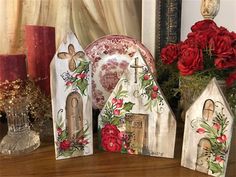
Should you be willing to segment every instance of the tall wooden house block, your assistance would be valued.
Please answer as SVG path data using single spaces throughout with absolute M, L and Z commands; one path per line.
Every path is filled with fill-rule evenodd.
M 132 59 L 127 69 L 122 76 L 109 98 L 101 112 L 98 119 L 99 142 L 100 148 L 106 151 L 134 154 L 150 155 L 151 156 L 166 157 L 173 158 L 174 154 L 176 127 L 176 120 L 159 86 L 154 79 L 147 64 L 138 51 L 132 57 Z
M 224 177 L 225 175 L 227 164 L 233 128 L 233 123 L 234 117 L 221 89 L 217 82 L 217 81 L 214 77 L 207 86 L 203 92 L 188 110 L 186 113 L 186 118 L 183 144 L 182 157 L 181 165 L 188 168 L 214 176 Z
M 51 84 L 52 106 L 54 129 L 54 133 L 55 149 L 56 159 L 61 159 L 92 154 L 93 152 L 92 120 L 91 77 L 91 65 L 76 37 L 73 33 L 69 33 L 59 47 L 50 65 L 51 75 Z

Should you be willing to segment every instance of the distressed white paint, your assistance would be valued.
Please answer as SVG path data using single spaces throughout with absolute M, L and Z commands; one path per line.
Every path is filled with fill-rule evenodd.
M 68 45 L 72 43 L 76 51 L 84 51 L 79 43 L 79 42 L 74 33 L 69 32 L 60 45 L 52 61 L 50 66 L 51 76 L 51 87 L 52 107 L 53 121 L 54 127 L 53 125 L 54 131 L 54 138 L 55 144 L 57 139 L 57 133 L 56 122 L 58 118 L 57 116 L 60 109 L 64 110 L 62 114 L 64 129 L 66 125 L 66 113 L 65 109 L 67 96 L 73 91 L 71 88 L 66 89 L 66 83 L 61 76 L 63 73 L 68 72 L 72 74 L 68 67 L 69 59 L 65 59 L 63 60 L 58 58 L 57 54 L 60 52 L 68 52 Z M 61 159 L 84 155 L 89 155 L 93 153 L 93 148 L 92 117 L 92 101 L 91 94 L 92 96 L 91 89 L 91 64 L 89 65 L 88 80 L 89 85 L 86 92 L 86 95 L 82 95 L 83 105 L 83 119 L 84 119 L 83 123 L 84 127 L 89 126 L 88 133 L 87 131 L 89 144 L 86 145 L 84 150 L 81 155 L 81 153 L 75 153 L 71 156 L 67 157 L 58 157 L 58 153 L 56 143 L 55 146 L 55 154 L 57 159 Z M 80 61 L 81 60 L 76 60 L 76 66 Z M 89 62 L 88 58 L 85 56 L 86 61 Z
M 160 107 L 159 104 L 160 102 L 158 101 L 156 106 L 153 107 L 152 110 L 148 109 L 144 106 L 147 101 L 147 95 L 139 96 L 140 97 L 134 96 L 134 92 L 138 90 L 140 95 L 142 93 L 139 77 L 142 70 L 140 67 L 138 70 L 138 82 L 134 84 L 135 78 L 135 69 L 130 67 L 135 65 L 135 58 L 138 58 L 138 65 L 148 68 L 148 73 L 151 74 L 150 70 L 148 66 L 142 57 L 139 52 L 136 52 L 132 58 L 132 60 L 116 86 L 113 91 L 104 107 L 101 112 L 98 118 L 99 129 L 102 129 L 102 116 L 105 111 L 105 107 L 107 106 L 108 102 L 112 102 L 112 100 L 115 96 L 120 86 L 122 85 L 123 90 L 128 91 L 128 96 L 123 99 L 123 102 L 131 102 L 135 104 L 132 110 L 128 113 L 143 114 L 148 114 L 149 117 L 148 122 L 148 148 L 151 156 L 165 157 L 172 158 L 174 157 L 175 140 L 176 132 L 176 122 L 175 117 L 165 98 L 163 93 L 160 88 L 158 84 L 154 81 L 154 85 L 158 86 L 160 95 L 163 99 L 163 106 Z
M 196 132 L 197 126 L 198 128 L 202 119 L 202 111 L 205 100 L 209 99 L 213 100 L 218 107 L 216 105 L 214 116 L 216 116 L 216 111 L 221 113 L 223 107 L 223 113 L 227 118 L 229 122 L 229 124 L 227 127 L 225 134 L 227 137 L 228 142 L 230 148 L 231 136 L 232 138 L 233 123 L 234 117 L 221 89 L 217 82 L 215 78 L 213 78 L 202 93 L 191 106 L 186 113 L 185 124 L 184 137 L 183 141 L 182 156 L 181 165 L 190 169 L 194 170 L 196 169 L 197 151 L 197 147 L 200 140 L 202 138 L 206 137 L 206 135 L 200 134 Z M 225 174 L 227 163 L 229 152 L 228 152 L 226 156 L 225 163 L 224 174 L 220 176 L 223 177 Z M 212 174 L 210 170 L 209 169 L 208 174 L 213 176 L 217 176 L 219 174 Z M 211 125 L 213 125 L 212 119 L 211 121 L 206 121 Z

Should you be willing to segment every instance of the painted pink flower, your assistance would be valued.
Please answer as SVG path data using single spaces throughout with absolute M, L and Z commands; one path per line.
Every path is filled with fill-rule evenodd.
M 134 154 L 134 150 L 130 149 L 128 149 L 127 153 L 128 151 L 128 154 Z
M 61 128 L 57 128 L 57 134 L 60 136 L 62 133 L 62 129 Z
M 87 76 L 86 75 L 85 73 L 80 73 L 82 74 L 78 74 L 77 73 L 76 78 L 80 79 L 78 78 L 83 79 Z
M 201 134 L 205 133 L 205 129 L 203 128 L 198 128 L 196 132 L 200 134 Z
M 114 115 L 120 115 L 120 110 L 116 109 L 113 111 Z
M 153 91 L 157 92 L 158 90 L 158 86 L 156 85 L 154 85 L 152 89 L 153 89 Z
M 156 92 L 152 92 L 151 95 L 151 99 L 156 99 L 158 95 Z
M 144 75 L 144 80 L 149 80 L 150 76 L 147 74 Z
M 219 130 L 221 127 L 219 123 L 214 123 L 213 128 L 217 130 Z
M 118 99 L 117 102 L 117 104 L 123 104 L 123 99 Z
M 72 84 L 71 80 L 70 82 L 69 80 L 67 83 L 66 81 L 66 86 L 71 86 Z
M 223 136 L 217 137 L 217 142 L 222 143 L 226 142 L 227 140 L 227 139 L 226 135 L 221 135 Z
M 218 154 L 215 158 L 215 161 L 219 162 L 223 161 L 222 157 L 219 155 Z
M 112 104 L 116 104 L 117 103 L 117 99 L 115 98 L 112 99 Z
M 116 108 L 120 108 L 124 105 L 122 104 L 121 104 L 117 103 L 116 106 Z

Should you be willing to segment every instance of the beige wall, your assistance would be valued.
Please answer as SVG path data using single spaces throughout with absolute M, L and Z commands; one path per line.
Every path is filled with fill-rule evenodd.
M 190 31 L 191 26 L 196 22 L 203 19 L 203 18 L 200 13 L 200 8 L 201 0 L 182 0 L 182 10 L 181 29 L 181 40 L 184 40 Z M 214 20 L 217 24 L 218 26 L 222 26 L 226 27 L 230 31 L 235 31 L 236 33 L 236 0 L 221 0 L 220 3 L 220 9 L 218 14 Z

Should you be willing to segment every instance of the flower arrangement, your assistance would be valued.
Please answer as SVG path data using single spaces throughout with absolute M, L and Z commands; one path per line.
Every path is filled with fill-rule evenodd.
M 218 27 L 213 20 L 206 19 L 201 21 L 196 22 L 191 28 L 191 32 L 187 35 L 187 39 L 176 44 L 169 44 L 161 49 L 161 59 L 163 63 L 172 67 L 174 66 L 179 71 L 180 75 L 179 81 L 180 81 L 178 90 L 181 96 L 180 101 L 180 107 L 182 110 L 181 116 L 183 120 L 184 118 L 185 112 L 188 108 L 199 95 L 206 86 L 210 80 L 214 77 L 218 80 L 224 81 L 221 83 L 224 88 L 225 82 L 228 88 L 226 95 L 227 98 L 233 111 L 236 112 L 236 40 L 236 32 L 229 32 L 226 28 L 222 27 Z
M 191 32 L 187 35 L 187 39 L 185 41 L 174 44 L 169 44 L 162 49 L 161 54 L 161 59 L 164 64 L 176 64 L 181 76 L 200 75 L 204 75 L 210 78 L 215 77 L 218 79 L 226 79 L 227 83 L 228 86 L 231 87 L 235 84 L 236 78 L 236 33 L 230 32 L 224 27 L 218 27 L 213 20 L 203 20 L 194 24 L 191 28 Z

